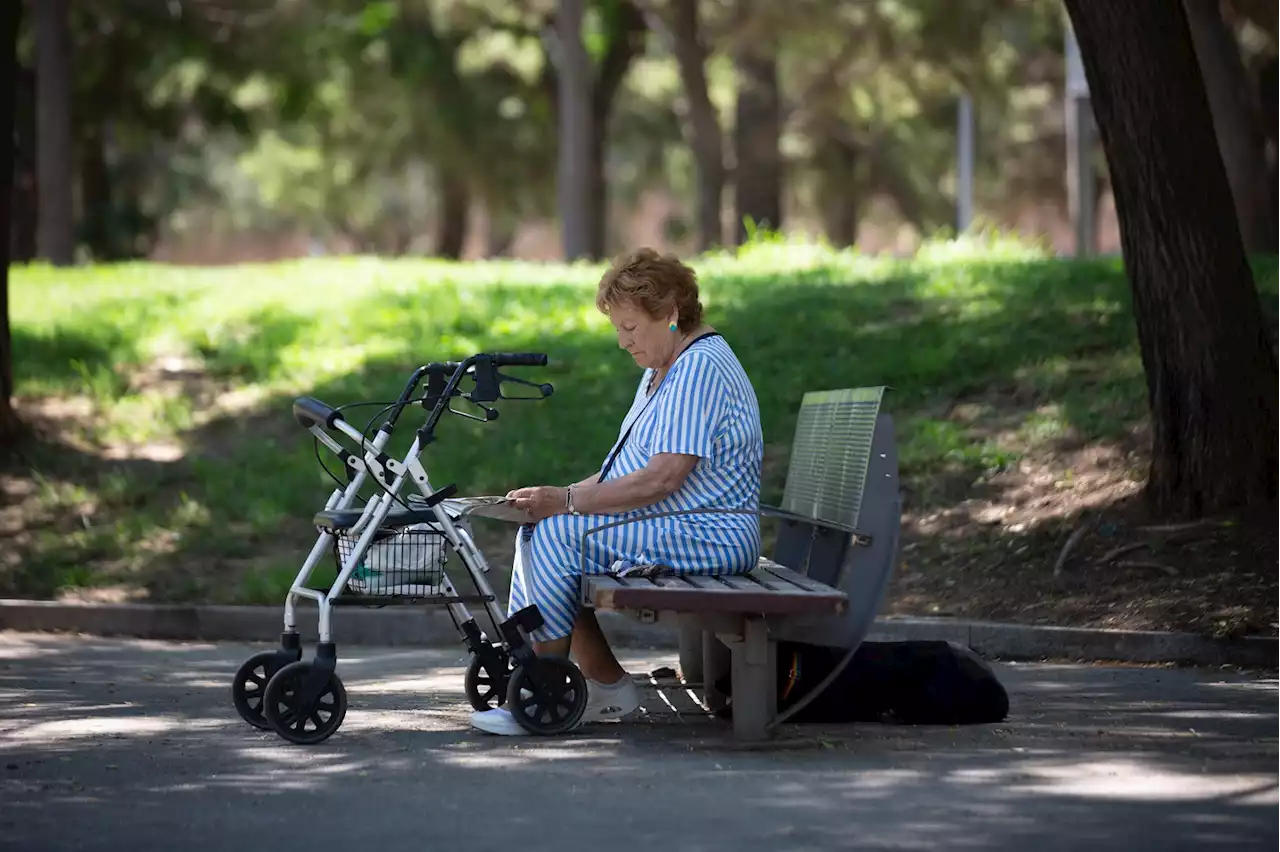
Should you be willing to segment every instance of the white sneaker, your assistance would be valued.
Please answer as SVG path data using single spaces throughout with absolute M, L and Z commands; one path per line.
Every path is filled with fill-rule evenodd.
M 492 734 L 506 736 L 528 736 L 529 732 L 521 726 L 511 713 L 506 708 L 498 708 L 485 711 L 474 711 L 471 715 L 471 723 L 474 728 Z
M 588 700 L 582 716 L 575 728 L 583 724 L 619 718 L 634 712 L 640 706 L 640 695 L 633 679 L 629 675 L 625 676 L 615 684 L 604 684 L 587 678 Z M 492 734 L 504 736 L 529 736 L 528 732 L 505 707 L 483 711 L 473 711 L 470 722 L 474 728 Z
M 640 693 L 630 675 L 624 675 L 616 684 L 605 684 L 587 679 L 588 693 L 587 705 L 578 725 L 623 717 L 635 711 L 640 706 Z

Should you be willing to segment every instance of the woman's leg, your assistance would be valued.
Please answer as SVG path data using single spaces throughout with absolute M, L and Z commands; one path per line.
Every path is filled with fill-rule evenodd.
M 582 536 L 594 523 L 589 517 L 553 516 L 538 523 L 527 540 L 527 546 L 517 557 L 520 591 L 516 594 L 516 579 L 512 577 L 512 611 L 534 602 L 543 616 L 543 627 L 530 634 L 537 654 L 569 656 L 571 651 L 585 676 L 601 683 L 613 683 L 626 676 L 590 609 L 582 609 Z M 593 537 L 588 546 L 584 567 L 590 572 L 601 572 L 617 555 L 607 542 Z
M 621 666 L 602 631 L 593 609 L 583 608 L 579 613 L 571 639 L 573 653 L 584 676 L 599 683 L 610 684 L 616 683 L 627 675 L 625 669 Z
M 607 685 L 625 677 L 625 671 L 618 662 L 592 611 L 581 607 L 580 543 L 584 532 L 594 524 L 584 516 L 554 516 L 532 527 L 522 527 L 518 532 L 508 611 L 509 615 L 535 602 L 544 618 L 544 627 L 531 635 L 537 654 L 567 656 L 572 652 L 585 677 Z M 587 562 L 588 570 L 600 571 L 616 556 L 606 542 L 592 540 Z
M 537 654 L 568 656 L 572 650 L 583 676 L 587 679 L 587 702 L 580 724 L 622 717 L 640 707 L 639 691 L 614 656 L 592 612 L 581 610 L 581 572 L 603 572 L 617 556 L 612 546 L 592 540 L 585 565 L 580 560 L 580 543 L 586 530 L 602 521 L 598 516 L 555 516 L 530 527 L 522 527 L 517 536 L 508 608 L 508 616 L 531 604 L 537 606 L 545 624 L 529 634 Z M 472 713 L 472 724 L 480 730 L 502 735 L 522 735 L 526 733 L 506 707 Z

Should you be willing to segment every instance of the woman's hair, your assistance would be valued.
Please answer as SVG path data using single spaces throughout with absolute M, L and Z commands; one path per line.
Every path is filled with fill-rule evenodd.
M 642 248 L 616 258 L 599 283 L 596 299 L 596 308 L 607 315 L 611 306 L 626 302 L 634 303 L 655 319 L 666 314 L 674 307 L 678 313 L 677 323 L 681 330 L 688 331 L 699 326 L 702 320 L 703 307 L 699 299 L 699 291 L 695 272 L 672 254 L 660 255 L 651 248 Z

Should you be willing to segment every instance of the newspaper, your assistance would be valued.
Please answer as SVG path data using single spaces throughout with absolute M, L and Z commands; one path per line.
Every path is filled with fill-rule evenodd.
M 505 497 L 493 496 L 477 496 L 472 497 L 448 498 L 441 503 L 452 515 L 484 517 L 521 524 L 530 522 L 524 511 L 516 508 L 513 502 Z

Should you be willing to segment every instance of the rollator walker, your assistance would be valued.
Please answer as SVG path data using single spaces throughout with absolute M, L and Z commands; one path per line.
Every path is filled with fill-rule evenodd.
M 452 484 L 434 490 L 421 459 L 446 411 L 483 422 L 496 420 L 499 412 L 488 404 L 503 400 L 544 400 L 554 388 L 503 374 L 499 368 L 546 366 L 547 355 L 532 353 L 475 354 L 460 362 L 438 362 L 416 368 L 395 403 L 354 403 L 336 408 L 309 396 L 293 402 L 293 416 L 319 443 L 339 458 L 346 474 L 313 520 L 319 536 L 286 595 L 280 648 L 253 654 L 236 672 L 232 688 L 234 708 L 247 723 L 297 744 L 317 744 L 327 739 L 342 725 L 348 705 L 347 693 L 336 670 L 337 654 L 331 625 L 333 608 L 340 605 L 379 607 L 398 604 L 446 607 L 470 654 L 463 687 L 471 706 L 479 711 L 506 705 L 520 725 L 533 734 L 554 735 L 576 726 L 586 708 L 587 690 L 582 672 L 568 658 L 536 655 L 527 636 L 544 622 L 537 608 L 531 605 L 506 618 L 486 577 L 489 567 L 471 534 L 466 501 L 451 499 L 458 489 Z M 428 413 L 403 458 L 393 458 L 384 451 L 404 411 L 418 405 Z M 318 605 L 318 642 L 312 660 L 304 661 L 295 608 L 300 598 Z M 384 405 L 368 424 L 387 414 L 372 440 L 349 423 L 342 410 L 360 405 Z M 329 588 L 309 587 L 313 573 L 330 552 L 338 564 L 337 578 Z M 444 569 L 456 554 L 476 591 L 460 593 Z M 512 383 L 536 389 L 537 396 L 506 396 L 504 386 Z M 482 631 L 468 605 L 481 604 L 493 630 Z M 450 404 L 455 397 L 479 407 L 483 416 L 456 410 Z M 371 480 L 378 486 L 360 508 L 360 490 Z M 401 497 L 410 482 L 419 492 Z M 413 398 L 425 377 L 425 395 Z

